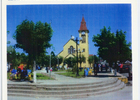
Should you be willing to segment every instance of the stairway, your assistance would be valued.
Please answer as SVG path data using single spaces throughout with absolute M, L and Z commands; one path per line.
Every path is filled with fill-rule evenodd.
M 116 91 L 125 87 L 125 84 L 119 80 L 117 79 L 119 78 L 115 78 L 113 79 L 108 80 L 110 81 L 95 82 L 95 83 L 73 84 L 57 85 L 43 85 L 27 84 L 8 84 L 8 96 L 26 96 L 37 97 L 35 96 L 40 97 L 53 97 L 51 96 L 56 97 L 83 97 L 87 96 L 96 95 L 102 94 L 114 91 Z

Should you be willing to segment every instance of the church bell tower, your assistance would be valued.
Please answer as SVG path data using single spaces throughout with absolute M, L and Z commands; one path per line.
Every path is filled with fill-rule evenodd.
M 80 24 L 80 29 L 78 30 L 79 34 L 79 37 L 82 38 L 82 41 L 80 41 L 79 46 L 81 53 L 82 51 L 81 55 L 84 55 L 85 59 L 86 58 L 85 62 L 82 63 L 81 67 L 89 67 L 88 59 L 89 55 L 89 49 L 88 36 L 89 31 L 86 26 L 86 23 L 84 17 L 82 17 L 81 26 Z

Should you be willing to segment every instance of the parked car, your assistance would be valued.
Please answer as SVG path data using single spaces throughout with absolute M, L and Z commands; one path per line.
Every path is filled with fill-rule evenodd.
M 128 65 L 123 65 L 122 69 L 121 67 L 120 69 L 120 73 L 130 73 L 130 66 Z
M 101 65 L 101 71 L 104 71 L 102 70 L 107 71 L 109 67 L 110 66 L 105 65 Z

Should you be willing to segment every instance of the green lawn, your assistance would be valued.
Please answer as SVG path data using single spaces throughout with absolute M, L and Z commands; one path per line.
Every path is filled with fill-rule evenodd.
M 7 72 L 7 79 L 10 79 L 10 74 L 11 73 Z
M 68 76 L 76 78 L 80 78 L 84 76 L 84 70 L 80 71 L 79 72 L 79 76 L 75 76 L 77 75 L 72 72 L 59 73 L 56 73 L 60 75 Z
M 50 78 L 50 77 L 45 75 L 44 73 L 44 75 L 40 73 L 36 73 L 36 79 L 43 80 L 49 80 Z M 33 80 L 33 73 L 31 73 L 31 76 Z M 51 80 L 54 80 L 52 77 Z
M 58 70 L 56 71 L 52 71 L 55 72 L 66 72 L 66 70 Z

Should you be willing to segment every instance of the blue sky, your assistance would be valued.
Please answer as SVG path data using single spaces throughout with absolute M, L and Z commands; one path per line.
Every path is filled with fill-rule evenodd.
M 93 54 L 97 55 L 98 48 L 94 46 L 94 44 L 92 40 L 93 35 L 99 34 L 101 29 L 105 26 L 108 28 L 109 26 L 111 27 L 111 31 L 115 33 L 117 29 L 120 30 L 126 31 L 126 38 L 127 42 L 131 42 L 131 4 L 71 4 L 56 5 L 52 4 L 54 5 L 7 5 L 7 31 L 10 31 L 10 34 L 7 35 L 7 41 L 11 41 L 11 45 L 17 44 L 16 43 L 16 39 L 15 41 L 12 37 L 15 32 L 16 28 L 17 25 L 21 24 L 22 21 L 26 19 L 31 20 L 35 23 L 39 21 L 46 23 L 44 22 L 50 23 L 50 19 L 52 21 L 51 26 L 54 32 L 52 38 L 50 42 L 54 46 L 55 50 L 54 52 L 57 54 L 63 50 L 63 47 L 66 42 L 71 38 L 71 34 L 72 35 L 76 37 L 80 37 L 78 32 L 82 18 L 82 15 L 84 15 L 87 27 L 89 31 L 89 54 Z M 16 49 L 16 51 L 20 52 L 24 52 L 20 49 Z

